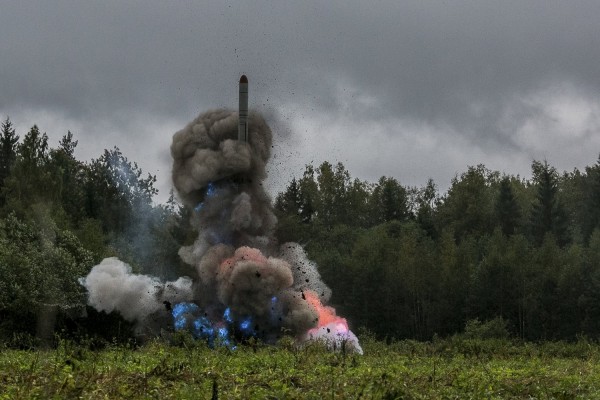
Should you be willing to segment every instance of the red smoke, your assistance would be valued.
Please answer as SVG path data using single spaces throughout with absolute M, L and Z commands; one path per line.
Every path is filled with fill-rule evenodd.
M 231 268 L 240 261 L 250 261 L 259 265 L 267 264 L 267 259 L 260 250 L 251 247 L 243 246 L 236 249 L 235 254 L 231 257 L 224 260 L 221 264 L 220 268 L 223 270 L 227 268 Z
M 335 323 L 338 329 L 343 328 L 342 330 L 346 332 L 349 330 L 348 325 L 346 319 L 341 317 L 337 316 L 334 308 L 329 306 L 324 306 L 321 302 L 317 294 L 309 290 L 305 290 L 303 293 L 306 301 L 317 311 L 318 315 L 318 322 L 316 327 L 310 330 L 309 330 L 308 334 L 312 333 L 312 331 L 330 324 Z

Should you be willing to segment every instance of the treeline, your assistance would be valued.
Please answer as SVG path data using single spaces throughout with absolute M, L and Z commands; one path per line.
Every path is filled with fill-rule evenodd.
M 71 132 L 66 133 L 55 149 L 49 145 L 47 135 L 34 125 L 21 139 L 17 134 L 8 117 L 0 126 L 0 340 L 9 341 L 23 333 L 47 339 L 58 329 L 78 330 L 79 317 L 85 314 L 86 299 L 83 287 L 78 283 L 78 278 L 85 276 L 93 266 L 105 257 L 117 256 L 126 261 L 139 271 L 169 279 L 179 271 L 165 270 L 166 266 L 182 267 L 176 252 L 189 234 L 187 213 L 172 199 L 165 205 L 155 205 L 152 200 L 157 191 L 154 186 L 156 178 L 143 172 L 136 164 L 129 161 L 118 148 L 106 150 L 96 159 L 86 162 L 78 161 L 74 154 L 77 144 Z M 105 321 L 96 321 L 98 326 L 90 329 L 105 329 Z
M 580 335 L 600 339 L 600 163 L 564 174 L 545 162 L 534 161 L 530 180 L 503 174 L 478 165 L 455 177 L 446 193 L 439 194 L 433 180 L 418 188 L 404 186 L 394 178 L 382 177 L 376 184 L 353 179 L 342 164 L 310 166 L 274 200 L 279 219 L 278 236 L 280 242 L 297 241 L 305 246 L 310 257 L 318 263 L 323 278 L 333 289 L 332 302 L 356 329 L 363 325 L 381 337 L 425 339 L 462 332 L 466 323 L 479 327 L 475 321 L 491 321 L 505 327 L 515 336 L 530 340 L 549 339 L 573 339 Z M 156 177 L 145 173 L 116 148 L 106 150 L 89 162 L 78 161 L 74 155 L 77 142 L 69 131 L 54 148 L 49 145 L 47 135 L 34 125 L 21 139 L 8 118 L 0 125 L 0 341 L 10 341 L 20 331 L 43 338 L 62 328 L 68 332 L 105 333 L 105 337 L 126 333 L 126 324 L 116 316 L 100 315 L 87 307 L 88 318 L 80 318 L 85 310 L 85 292 L 77 281 L 104 257 L 117 256 L 130 264 L 136 271 L 168 279 L 194 273 L 178 258 L 177 250 L 197 236 L 189 224 L 189 210 L 183 208 L 171 197 L 166 204 L 154 204 Z
M 332 165 L 326 162 L 317 167 L 308 165 L 302 177 L 291 181 L 284 192 L 277 195 L 276 204 L 280 219 L 279 236 L 282 240 L 293 240 L 305 244 L 309 255 L 317 261 L 324 279 L 333 288 L 332 304 L 356 326 L 366 326 L 381 337 L 427 339 L 461 332 L 468 321 L 500 321 L 514 336 L 529 340 L 570 339 L 583 335 L 596 339 L 600 337 L 600 162 L 584 169 L 562 174 L 546 162 L 533 161 L 531 179 L 501 174 L 478 165 L 455 177 L 446 193 L 440 195 L 431 180 L 422 188 L 404 187 L 395 178 L 383 177 L 375 184 L 353 179 L 342 164 Z

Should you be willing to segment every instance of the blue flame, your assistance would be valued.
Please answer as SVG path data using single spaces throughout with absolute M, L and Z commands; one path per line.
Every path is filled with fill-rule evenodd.
M 180 331 L 184 330 L 188 331 L 197 339 L 206 340 L 210 347 L 220 346 L 224 346 L 232 350 L 236 348 L 234 341 L 234 337 L 240 339 L 252 337 L 256 337 L 257 333 L 253 325 L 252 317 L 248 316 L 240 319 L 236 317 L 229 306 L 223 311 L 222 320 L 216 321 L 211 321 L 195 303 L 177 303 L 172 310 L 175 331 Z
M 205 194 L 205 198 L 209 198 L 214 196 L 216 193 L 216 189 L 215 185 L 211 182 L 209 183 L 208 183 Z
M 172 309 L 172 313 L 174 318 L 178 318 L 184 314 L 185 313 L 191 313 L 199 311 L 199 307 L 194 303 L 177 303 Z
M 236 348 L 235 344 L 234 346 L 230 337 L 229 329 L 227 327 L 223 326 L 224 327 L 219 327 L 217 331 L 217 344 L 227 347 L 232 350 L 233 350 L 237 349 Z
M 174 326 L 176 331 L 181 330 L 186 328 L 188 321 L 187 315 L 191 315 L 199 312 L 199 308 L 196 304 L 192 303 L 177 303 L 172 309 L 172 313 L 174 320 Z
M 203 209 L 204 205 L 204 202 L 208 199 L 212 197 L 217 193 L 217 189 L 215 185 L 211 182 L 209 182 L 205 190 L 204 200 L 194 207 L 195 212 L 199 212 Z
M 224 310 L 223 319 L 229 323 L 232 323 L 233 321 L 231 314 L 231 309 L 228 307 Z
M 190 331 L 195 338 L 207 340 L 209 346 L 213 347 L 216 336 L 214 324 L 205 316 L 201 315 L 201 309 L 194 303 L 178 303 L 172 308 L 172 313 L 174 320 L 174 329 L 177 331 L 186 330 Z
M 240 329 L 245 330 L 249 329 L 251 325 L 251 319 L 249 318 L 245 320 L 243 320 L 240 324 Z
M 239 323 L 239 329 L 241 333 L 242 333 L 244 337 L 255 337 L 257 333 L 254 329 L 253 326 L 253 322 L 251 317 L 248 317 L 244 319 Z

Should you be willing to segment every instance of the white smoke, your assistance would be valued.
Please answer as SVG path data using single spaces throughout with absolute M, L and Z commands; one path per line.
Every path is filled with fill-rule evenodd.
M 302 343 L 316 342 L 323 343 L 329 350 L 336 351 L 354 352 L 363 355 L 363 350 L 359 343 L 358 339 L 352 331 L 348 330 L 345 325 L 337 322 L 333 322 L 323 326 L 309 330 L 306 334 L 303 335 Z
M 191 278 L 181 277 L 173 282 L 162 282 L 156 278 L 145 275 L 132 274 L 131 267 L 116 258 L 105 258 L 101 263 L 93 267 L 90 273 L 84 278 L 80 279 L 80 283 L 88 290 L 88 304 L 92 306 L 97 310 L 109 313 L 115 311 L 119 312 L 127 321 L 142 323 L 151 315 L 165 309 L 165 302 L 174 303 L 189 301 L 193 298 L 192 283 Z

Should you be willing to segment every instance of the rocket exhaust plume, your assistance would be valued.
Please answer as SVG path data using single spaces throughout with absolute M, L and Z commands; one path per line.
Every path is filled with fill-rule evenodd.
M 189 265 L 191 278 L 183 277 L 174 282 L 163 283 L 152 277 L 132 274 L 130 269 L 117 259 L 107 259 L 95 267 L 82 282 L 89 292 L 88 304 L 102 311 L 117 311 L 127 320 L 135 322 L 140 332 L 157 333 L 168 324 L 175 330 L 186 330 L 199 339 L 207 340 L 210 345 L 219 344 L 234 348 L 236 341 L 254 337 L 273 344 L 285 332 L 293 334 L 299 342 L 322 340 L 332 349 L 343 348 L 363 354 L 355 335 L 349 329 L 345 319 L 337 316 L 334 309 L 326 305 L 332 292 L 321 279 L 315 263 L 309 260 L 303 248 L 297 243 L 279 244 L 274 236 L 277 221 L 268 195 L 263 188 L 262 182 L 266 177 L 265 167 L 270 155 L 272 136 L 271 131 L 262 116 L 254 112 L 248 113 L 248 78 L 241 76 L 239 90 L 239 112 L 220 109 L 203 113 L 174 135 L 171 150 L 173 160 L 172 179 L 178 194 L 185 206 L 193 210 L 191 223 L 199 233 L 193 245 L 181 248 L 178 255 Z

